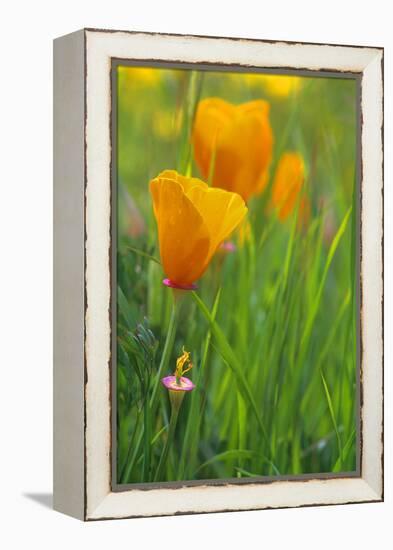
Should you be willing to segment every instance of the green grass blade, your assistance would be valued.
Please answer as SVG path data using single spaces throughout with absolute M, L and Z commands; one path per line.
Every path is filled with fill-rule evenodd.
M 265 456 L 255 451 L 249 450 L 242 450 L 236 449 L 234 450 L 229 450 L 215 455 L 205 462 L 199 466 L 195 473 L 198 472 L 204 468 L 217 462 L 229 460 L 247 459 L 254 458 L 258 458 L 262 459 L 266 463 L 272 465 L 277 475 L 281 474 L 271 461 Z
M 331 350 L 337 337 L 338 330 L 342 321 L 344 315 L 349 305 L 351 293 L 348 291 L 341 306 L 336 318 L 331 326 L 326 338 L 325 343 L 316 361 L 317 368 L 316 373 L 318 372 L 318 368 L 322 367 L 330 350 Z M 318 380 L 316 375 L 309 383 L 307 389 L 303 395 L 301 403 L 301 409 L 304 415 L 309 407 L 309 402 L 315 391 L 315 386 Z
M 301 340 L 300 347 L 304 350 L 307 346 L 311 333 L 319 308 L 323 292 L 330 266 L 334 257 L 336 251 L 347 226 L 352 210 L 352 205 L 348 210 L 333 240 L 329 250 L 326 262 L 321 280 L 316 297 L 310 310 L 303 334 Z
M 334 411 L 333 405 L 328 387 L 327 383 L 323 374 L 322 369 L 320 369 L 320 373 L 329 410 L 333 426 L 336 434 L 339 452 L 339 457 L 341 460 L 341 464 L 343 461 L 343 457 L 341 440 L 336 419 Z
M 147 399 L 145 399 L 144 408 L 144 431 L 143 435 L 144 439 L 144 452 L 143 475 L 143 479 L 150 480 L 150 473 L 151 451 L 151 425 L 150 410 Z
M 195 292 L 192 293 L 193 298 L 201 311 L 210 324 L 211 330 L 217 344 L 220 353 L 224 361 L 231 369 L 234 373 L 240 390 L 253 411 L 258 423 L 269 449 L 270 449 L 270 443 L 268 437 L 267 432 L 247 381 L 244 375 L 243 369 L 220 327 L 214 319 L 206 306 Z
M 127 246 L 126 249 L 144 258 L 154 262 L 158 264 L 159 265 L 161 265 L 161 263 L 158 259 L 144 251 L 136 248 L 135 247 Z
M 179 478 L 183 480 L 186 470 L 186 464 L 189 469 L 189 462 L 196 453 L 197 445 L 197 439 L 199 436 L 199 432 L 201 421 L 200 399 L 201 383 L 203 384 L 203 376 L 209 352 L 211 339 L 211 329 L 209 328 L 205 338 L 203 349 L 201 364 L 196 379 L 196 389 L 192 394 L 190 412 L 183 441 L 181 457 L 179 468 Z M 217 292 L 212 311 L 212 318 L 215 320 L 221 295 L 221 287 Z
M 204 77 L 204 73 L 199 71 L 190 71 L 188 77 L 188 85 L 186 95 L 183 104 L 183 118 L 182 131 L 179 146 L 179 154 L 177 164 L 178 171 L 183 174 L 185 174 L 190 163 L 191 155 L 191 137 L 195 114 L 199 100 L 201 95 Z
M 347 458 L 348 454 L 351 449 L 356 436 L 356 428 L 354 428 L 351 433 L 346 443 L 343 448 L 341 456 L 338 458 L 334 466 L 333 467 L 332 472 L 338 472 L 342 471 L 344 465 Z
M 119 310 L 122 315 L 127 323 L 129 329 L 133 330 L 137 323 L 135 318 L 134 320 L 132 315 L 132 311 L 127 299 L 119 285 L 117 288 L 117 302 Z
M 168 430 L 169 425 L 167 424 L 166 424 L 155 434 L 150 443 L 150 445 L 152 445 L 153 446 L 163 433 Z

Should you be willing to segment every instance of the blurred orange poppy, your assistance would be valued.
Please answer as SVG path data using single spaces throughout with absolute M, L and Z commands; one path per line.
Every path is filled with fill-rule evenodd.
M 255 100 L 239 105 L 232 104 L 219 98 L 208 98 L 199 102 L 196 114 L 192 136 L 195 160 L 202 175 L 205 179 L 211 181 L 213 186 L 222 188 L 240 194 L 246 202 L 254 194 L 260 193 L 266 185 L 268 176 L 268 169 L 271 161 L 273 144 L 273 135 L 269 120 L 269 104 L 262 100 Z
M 196 178 L 185 177 L 172 170 L 166 170 L 150 181 L 150 191 L 152 196 L 154 212 L 157 223 L 161 258 L 164 271 L 168 279 L 165 284 L 179 288 L 189 289 L 203 275 L 219 245 L 224 241 L 239 224 L 247 213 L 247 208 L 242 198 L 237 194 L 214 188 L 209 188 L 206 183 Z
M 303 157 L 299 153 L 293 152 L 285 152 L 279 160 L 274 179 L 272 189 L 272 205 L 277 211 L 279 219 L 283 221 L 292 213 L 296 206 L 299 195 L 301 193 L 305 178 L 305 169 Z M 300 200 L 299 211 L 298 217 L 300 222 L 303 223 L 309 218 L 310 205 L 307 197 L 303 196 Z

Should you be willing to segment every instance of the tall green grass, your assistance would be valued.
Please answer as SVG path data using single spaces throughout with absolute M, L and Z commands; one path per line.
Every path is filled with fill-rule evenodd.
M 118 182 L 119 186 L 117 404 L 117 470 L 119 483 L 226 478 L 352 471 L 356 468 L 356 191 L 355 187 L 356 83 L 348 79 L 308 78 L 298 95 L 282 99 L 271 97 L 262 89 L 251 88 L 244 78 L 215 73 L 200 74 L 188 71 L 162 70 L 159 83 L 144 89 L 128 89 L 119 82 L 118 105 Z M 307 168 L 306 192 L 312 201 L 312 213 L 306 228 L 300 230 L 296 213 L 283 225 L 269 208 L 269 189 L 249 202 L 250 236 L 231 254 L 218 253 L 195 291 L 187 293 L 175 308 L 171 289 L 163 286 L 156 231 L 147 182 L 165 168 L 175 168 L 198 176 L 189 144 L 190 126 L 197 98 L 215 95 L 237 103 L 262 96 L 271 101 L 271 119 L 276 139 L 272 175 L 281 151 L 296 150 L 304 156 Z M 171 422 L 171 406 L 167 391 L 159 382 L 160 377 L 172 373 L 183 346 L 191 352 L 194 368 L 189 374 L 197 388 L 185 395 L 174 426 Z M 155 118 L 167 112 L 168 132 L 155 131 Z M 143 221 L 135 228 L 135 211 Z

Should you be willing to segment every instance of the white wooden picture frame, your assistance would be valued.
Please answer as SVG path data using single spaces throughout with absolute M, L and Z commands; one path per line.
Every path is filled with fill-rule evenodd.
M 54 508 L 82 520 L 136 517 L 381 501 L 383 497 L 383 48 L 296 43 L 84 29 L 54 41 L 54 213 L 55 217 L 54 246 L 55 309 L 54 316 Z M 176 488 L 164 486 L 113 491 L 111 458 L 112 432 L 111 409 L 111 257 L 113 245 L 111 230 L 111 64 L 114 59 L 171 63 L 211 64 L 293 71 L 357 73 L 361 83 L 360 234 L 360 328 L 361 334 L 359 475 L 349 477 L 329 476 L 322 478 L 264 480 L 242 485 L 225 483 L 216 486 L 201 482 Z

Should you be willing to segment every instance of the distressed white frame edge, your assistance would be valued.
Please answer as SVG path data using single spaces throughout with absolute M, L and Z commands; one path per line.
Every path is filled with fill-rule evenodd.
M 97 519 L 254 509 L 354 502 L 379 501 L 383 498 L 383 413 L 382 408 L 383 358 L 382 325 L 382 195 L 383 185 L 382 162 L 382 132 L 383 110 L 382 65 L 383 51 L 379 48 L 301 44 L 135 33 L 85 30 L 86 78 L 86 161 L 85 228 L 86 232 L 85 271 L 86 277 L 85 354 L 87 381 L 85 388 L 86 429 L 85 434 L 85 483 L 86 487 L 84 519 Z M 110 74 L 111 58 L 181 61 L 195 63 L 212 62 L 267 67 L 362 72 L 362 136 L 363 171 L 362 188 L 363 197 L 362 232 L 362 315 L 365 321 L 362 325 L 363 426 L 362 477 L 286 481 L 215 487 L 204 485 L 174 489 L 164 488 L 147 490 L 133 489 L 121 492 L 111 492 L 110 446 L 111 442 L 110 396 L 110 160 Z

